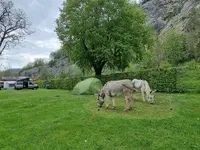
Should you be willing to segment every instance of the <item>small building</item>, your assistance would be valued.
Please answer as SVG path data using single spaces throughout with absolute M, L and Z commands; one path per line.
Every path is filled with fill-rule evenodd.
M 14 89 L 14 88 L 16 81 L 4 81 L 4 83 L 3 88 L 8 90 L 9 89 Z
M 16 81 L 23 81 L 24 83 L 28 83 L 29 80 L 30 82 L 30 78 L 28 77 L 2 77 L 3 84 L 3 88 L 8 89 L 14 89 L 14 88 Z

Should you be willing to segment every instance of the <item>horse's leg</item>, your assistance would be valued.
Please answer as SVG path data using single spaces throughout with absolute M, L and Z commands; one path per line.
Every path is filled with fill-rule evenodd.
M 126 104 L 124 111 L 128 112 L 127 111 L 129 110 L 127 108 L 128 104 L 128 100 L 127 96 L 125 96 Z
M 126 104 L 124 110 L 125 111 L 127 111 L 128 100 L 127 95 L 127 89 L 125 88 L 124 87 L 123 91 L 125 98 Z
M 128 111 L 132 109 L 131 106 L 131 100 L 128 96 L 128 98 L 126 98 L 126 107 L 124 111 L 128 112 Z
M 124 111 L 126 111 L 126 112 L 130 110 L 131 108 L 131 100 L 132 102 L 131 94 L 131 90 L 130 92 L 129 90 L 125 92 L 126 106 Z
M 145 97 L 144 92 L 144 88 L 142 86 L 141 90 L 143 101 L 144 103 L 145 101 Z
M 129 100 L 128 98 L 129 108 L 128 106 L 129 110 L 132 110 L 132 104 L 133 102 L 132 93 L 133 92 L 129 91 L 129 96 L 128 94 Z
M 105 108 L 108 109 L 109 107 L 109 102 L 110 98 L 106 93 L 106 104 Z
M 115 101 L 115 97 L 112 98 L 113 105 L 112 109 L 115 109 L 116 108 Z
M 130 106 L 130 110 L 132 110 L 134 97 L 132 93 L 131 95 L 131 99 Z

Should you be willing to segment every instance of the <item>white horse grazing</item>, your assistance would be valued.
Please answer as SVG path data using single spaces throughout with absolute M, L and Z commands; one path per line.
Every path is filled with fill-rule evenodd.
M 138 91 L 142 93 L 143 101 L 145 101 L 145 96 L 143 95 L 146 95 L 146 99 L 149 103 L 153 104 L 154 100 L 154 95 L 151 95 L 156 92 L 156 90 L 152 91 L 147 81 L 145 80 L 143 80 L 133 79 L 132 82 L 134 88 Z
M 115 109 L 116 105 L 115 104 L 115 98 L 123 93 L 124 93 L 126 101 L 126 106 L 124 111 L 127 111 L 132 109 L 131 105 L 132 103 L 132 92 L 135 91 L 136 91 L 133 87 L 132 81 L 128 79 L 123 79 L 125 80 L 109 81 L 107 82 L 99 92 L 100 93 L 96 94 L 98 98 L 98 107 L 101 108 L 104 102 L 104 98 L 106 98 L 107 101 L 106 106 L 105 108 L 107 109 L 108 107 L 110 98 L 112 98 L 113 105 L 112 109 Z

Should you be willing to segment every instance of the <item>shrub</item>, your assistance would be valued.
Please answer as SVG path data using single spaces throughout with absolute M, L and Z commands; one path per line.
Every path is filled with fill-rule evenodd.
M 178 34 L 173 31 L 171 32 L 169 32 L 164 43 L 164 47 L 167 60 L 167 61 L 175 66 L 180 64 L 186 61 L 187 59 L 187 48 L 186 37 L 182 34 Z
M 190 69 L 194 69 L 199 66 L 200 66 L 199 62 L 198 64 L 195 60 L 191 60 L 193 61 L 190 61 L 186 63 L 185 62 L 185 66 L 189 69 L 190 67 Z
M 119 73 L 107 75 L 103 75 L 99 77 L 98 77 L 102 82 L 102 84 L 104 84 L 108 81 L 112 80 L 131 79 L 131 80 L 135 78 L 147 80 L 149 82 L 150 86 L 152 89 L 156 89 L 161 92 L 165 92 L 169 91 L 173 92 L 176 91 L 176 86 L 177 76 L 176 74 L 177 72 L 175 68 L 170 68 L 172 69 L 160 69 L 142 70 L 134 72 Z M 47 81 L 43 81 L 40 85 L 40 87 L 44 87 L 46 85 L 44 84 L 49 84 L 51 89 L 61 89 L 72 90 L 75 85 L 79 82 L 87 78 L 85 77 L 81 77 L 77 78 L 71 78 L 59 79 L 55 79 Z
M 166 68 L 155 69 L 143 70 L 139 70 L 134 72 L 116 73 L 115 74 L 103 75 L 98 77 L 102 82 L 102 84 L 104 84 L 108 81 L 112 80 L 131 79 L 131 80 L 134 78 L 147 80 L 149 82 L 150 86 L 152 89 L 156 89 L 160 92 L 192 92 L 199 93 L 200 91 L 200 66 L 198 65 L 189 65 L 185 67 L 170 68 L 164 69 Z M 89 77 L 79 77 L 75 78 L 54 79 L 47 81 L 48 80 L 37 82 L 40 88 L 44 88 L 45 84 L 49 84 L 51 89 L 61 89 L 72 90 L 75 85 L 79 82 Z
M 162 61 L 160 64 L 160 68 L 168 68 L 173 66 L 169 63 L 169 62 L 165 60 L 166 61 Z
M 42 80 L 50 80 L 55 77 L 54 76 L 54 75 L 45 68 L 45 69 L 42 70 L 39 75 L 39 79 Z
M 68 73 L 63 71 L 62 71 L 59 76 L 60 79 L 64 79 L 64 78 L 68 77 Z
M 112 80 L 129 79 L 134 79 L 134 78 L 147 80 L 149 82 L 150 86 L 152 89 L 156 89 L 161 92 L 171 91 L 175 91 L 176 89 L 176 69 L 172 68 L 173 69 L 156 69 L 142 70 L 134 72 L 122 73 L 114 74 L 103 76 L 101 76 L 101 80 L 104 85 L 105 83 L 106 82 Z
M 200 73 L 199 75 L 200 70 L 200 66 L 198 65 L 194 65 L 194 62 L 190 62 L 192 63 L 188 63 L 187 62 L 186 67 L 181 67 L 177 68 L 177 89 L 184 92 L 190 92 L 199 93 L 200 91 Z

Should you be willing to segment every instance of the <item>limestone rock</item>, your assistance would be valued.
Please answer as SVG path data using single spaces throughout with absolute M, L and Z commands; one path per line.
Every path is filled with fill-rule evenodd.
M 177 29 L 179 30 L 177 31 L 183 32 L 185 31 L 184 28 L 187 23 L 189 15 L 193 9 L 195 9 L 200 3 L 200 1 L 194 0 L 143 0 L 140 4 L 141 6 L 148 15 L 149 18 L 148 25 L 153 25 L 157 32 L 162 35 L 163 34 L 172 28 Z

